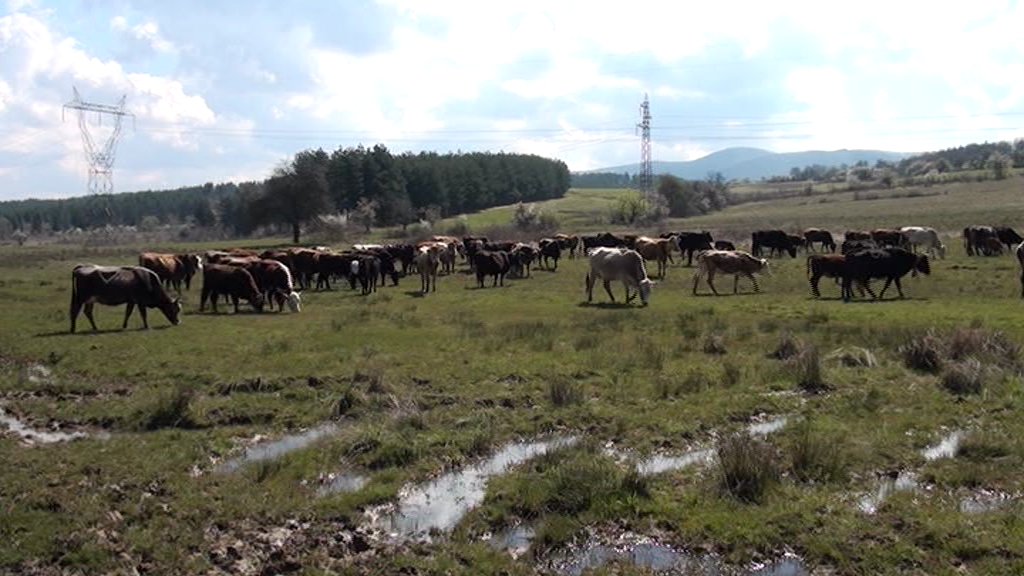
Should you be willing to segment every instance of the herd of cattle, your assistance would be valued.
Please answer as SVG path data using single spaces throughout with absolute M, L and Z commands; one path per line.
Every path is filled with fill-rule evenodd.
M 590 265 L 585 284 L 588 301 L 592 301 L 594 284 L 600 279 L 611 301 L 615 301 L 610 282 L 623 281 L 628 303 L 639 295 L 643 305 L 647 305 L 654 282 L 647 276 L 646 261 L 657 264 L 657 277 L 665 278 L 674 251 L 691 266 L 697 260 L 692 292 L 696 295 L 702 278 L 716 295 L 715 274 L 733 275 L 735 294 L 741 276 L 750 280 L 756 293 L 760 290 L 755 274 L 771 274 L 768 258 L 807 252 L 807 273 L 813 297 L 820 298 L 819 283 L 822 277 L 834 278 L 840 285 L 843 300 L 854 298 L 853 288 L 879 299 L 894 282 L 901 298 L 903 276 L 930 273 L 929 258 L 945 258 L 946 249 L 934 228 L 908 227 L 846 232 L 840 245 L 829 231 L 812 227 L 799 235 L 779 230 L 761 230 L 751 233 L 751 252 L 737 250 L 732 241 L 714 240 L 709 232 L 670 232 L 654 237 L 605 233 L 573 236 L 560 234 L 534 242 L 493 242 L 483 237 L 436 236 L 418 244 L 356 244 L 349 250 L 336 252 L 324 247 L 265 250 L 234 249 L 196 254 L 140 253 L 138 266 L 118 267 L 79 265 L 72 271 L 71 333 L 75 331 L 77 316 L 83 308 L 94 330 L 93 304 L 127 305 L 123 328 L 136 306 L 147 328 L 146 308 L 159 308 L 172 324 L 180 323 L 181 303 L 168 292 L 189 290 L 194 276 L 202 274 L 200 312 L 209 304 L 215 313 L 220 299 L 230 300 L 236 313 L 241 299 L 259 313 L 268 307 L 300 312 L 302 290 L 332 290 L 331 282 L 347 281 L 350 288 L 369 295 L 390 280 L 394 287 L 404 275 L 419 274 L 422 295 L 436 290 L 438 273 L 452 274 L 460 258 L 467 263 L 481 289 L 489 276 L 493 286 L 503 285 L 506 274 L 529 278 L 533 265 L 556 272 L 561 257 L 587 257 Z M 968 256 L 996 256 L 1013 249 L 1022 268 L 1021 283 L 1024 298 L 1024 239 L 1009 227 L 970 226 L 963 230 L 964 248 Z M 881 292 L 876 295 L 869 283 L 874 279 L 886 280 Z

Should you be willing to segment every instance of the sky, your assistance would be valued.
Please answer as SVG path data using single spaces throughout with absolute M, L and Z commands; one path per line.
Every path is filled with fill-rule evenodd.
M 76 88 L 84 102 L 112 105 L 126 95 L 126 110 L 114 165 L 114 188 L 117 192 L 261 179 L 300 149 L 385 145 L 392 151 L 502 151 L 556 157 L 578 172 L 639 161 L 639 105 L 647 94 L 652 116 L 652 157 L 659 161 L 691 160 L 732 146 L 752 146 L 778 152 L 862 148 L 910 152 L 1024 137 L 1024 8 L 1016 1 L 929 2 L 864 0 L 844 4 L 814 0 L 675 2 L 412 0 L 277 1 L 263 0 L 0 0 L 0 107 L 0 200 L 85 195 L 89 171 L 77 111 L 64 108 Z M 102 148 L 113 129 L 112 117 L 90 113 L 84 121 L 94 143 Z

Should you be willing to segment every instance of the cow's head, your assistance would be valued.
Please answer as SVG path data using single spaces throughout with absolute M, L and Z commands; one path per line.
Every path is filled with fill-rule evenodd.
M 296 313 L 301 311 L 301 298 L 298 293 L 294 291 L 286 295 L 286 301 L 289 308 L 291 312 Z
M 758 259 L 761 266 L 760 273 L 764 275 L 771 276 L 772 272 L 769 259 L 764 258 Z
M 182 304 L 179 298 L 175 298 L 166 301 L 160 308 L 165 316 L 172 325 L 179 325 L 181 321 L 180 317 L 182 309 Z
M 946 248 L 944 245 L 940 244 L 936 246 L 936 251 L 939 257 L 944 259 L 946 254 Z
M 930 266 L 928 258 L 926 255 L 918 255 L 913 270 L 915 276 L 917 272 L 927 275 L 931 274 L 930 273 Z
M 788 254 L 793 258 L 796 258 L 797 254 L 797 248 L 795 245 L 791 245 L 787 250 Z
M 265 299 L 261 293 L 257 292 L 251 300 L 250 298 L 250 303 L 255 311 L 262 314 L 265 303 Z
M 643 307 L 649 305 L 649 300 L 651 288 L 657 283 L 647 278 L 645 278 L 638 283 L 638 289 L 640 296 Z

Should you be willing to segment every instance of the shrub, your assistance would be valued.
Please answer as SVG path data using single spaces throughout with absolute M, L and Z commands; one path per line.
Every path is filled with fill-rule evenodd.
M 732 434 L 719 441 L 716 452 L 718 468 L 719 486 L 723 493 L 743 502 L 752 503 L 761 503 L 769 489 L 779 481 L 781 473 L 776 452 L 771 445 L 757 438 L 753 438 L 746 434 Z
M 787 360 L 798 354 L 800 350 L 799 343 L 792 334 L 787 332 L 782 337 L 775 349 L 767 355 L 770 358 L 781 360 Z
M 980 394 L 984 388 L 985 375 L 984 368 L 978 360 L 972 358 L 964 361 L 947 365 L 942 373 L 941 384 L 948 391 L 957 395 Z
M 727 362 L 723 364 L 723 382 L 726 387 L 733 387 L 741 383 L 743 378 L 743 370 L 741 366 L 731 362 Z
M 824 381 L 822 372 L 819 352 L 817 346 L 807 346 L 800 351 L 797 355 L 790 360 L 792 366 L 795 373 L 797 386 L 803 391 L 811 393 L 818 393 L 826 391 L 830 388 Z
M 898 348 L 898 352 L 902 358 L 905 366 L 911 369 L 928 373 L 938 373 L 942 367 L 942 343 L 933 331 L 929 331 L 925 335 L 913 338 Z
M 333 405 L 332 416 L 336 418 L 342 417 L 352 413 L 353 411 L 364 403 L 364 397 L 353 387 L 348 387 L 342 392 L 337 400 Z
M 711 355 L 723 355 L 727 353 L 727 350 L 724 343 L 723 335 L 715 333 L 717 334 L 710 334 L 706 336 L 703 345 L 703 353 Z
M 827 436 L 810 420 L 806 419 L 796 426 L 791 441 L 787 444 L 794 477 L 803 482 L 823 483 L 840 481 L 846 478 L 848 463 L 842 439 L 837 436 Z
M 190 406 L 196 392 L 191 386 L 178 385 L 166 390 L 160 391 L 154 401 L 140 412 L 137 419 L 137 427 L 144 430 L 154 430 L 162 428 L 192 428 L 195 424 L 192 418 Z
M 843 347 L 833 351 L 826 357 L 829 359 L 834 359 L 839 361 L 843 366 L 850 367 L 874 367 L 878 365 L 877 359 L 871 351 L 865 348 L 855 347 Z
M 572 379 L 565 377 L 553 377 L 548 384 L 548 395 L 553 405 L 557 407 L 564 407 L 581 403 L 584 397 L 582 385 Z

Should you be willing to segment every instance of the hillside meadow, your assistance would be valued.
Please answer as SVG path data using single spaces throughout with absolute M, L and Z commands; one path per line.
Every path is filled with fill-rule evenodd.
M 774 260 L 756 295 L 744 281 L 733 296 L 730 277 L 718 279 L 719 298 L 703 284 L 693 296 L 693 270 L 675 263 L 654 288 L 649 307 L 622 304 L 622 284 L 614 284 L 615 305 L 598 286 L 589 305 L 584 295 L 585 260 L 562 260 L 556 272 L 534 269 L 530 278 L 508 278 L 504 287 L 478 289 L 464 262 L 424 297 L 414 277 L 365 297 L 347 289 L 304 293 L 301 313 L 198 313 L 198 286 L 183 295 L 184 321 L 173 328 L 154 310 L 146 332 L 136 315 L 122 332 L 123 308 L 96 306 L 98 333 L 67 334 L 71 268 L 75 263 L 133 264 L 140 249 L 204 250 L 214 246 L 0 247 L 0 409 L 30 429 L 85 436 L 51 444 L 7 433 L 0 437 L 0 571 L 41 574 L 142 572 L 158 574 L 233 573 L 500 574 L 570 573 L 560 558 L 627 535 L 649 538 L 680 553 L 715 558 L 728 572 L 754 573 L 755 567 L 791 555 L 804 573 L 875 574 L 1019 574 L 1024 570 L 1022 373 L 1024 330 L 1018 266 L 1012 257 L 968 258 L 953 241 L 948 258 L 933 263 L 933 274 L 904 280 L 905 300 L 840 302 L 838 286 L 825 279 L 820 300 L 810 298 L 803 258 Z M 1017 223 L 1019 180 L 928 188 L 931 195 L 854 199 L 851 193 L 740 205 L 716 214 L 668 224 L 669 229 L 705 228 L 741 237 L 755 227 L 825 226 L 838 230 L 901 224 L 932 225 L 949 232 L 972 223 Z M 552 445 L 549 453 L 489 472 L 480 502 L 442 528 L 404 539 L 379 522 L 425 481 L 484 462 L 514 442 L 572 438 Z M 590 219 L 614 200 L 615 192 L 582 190 L 543 205 L 557 211 L 566 232 L 606 227 Z M 529 550 L 518 557 L 487 542 L 488 535 L 527 525 L 533 535 Z M 703 451 L 709 456 L 643 473 L 633 471 L 652 456 L 678 457 Z M 473 230 L 504 221 L 498 209 L 466 217 Z M 303 438 L 260 452 L 270 441 L 305 431 Z M 628 563 L 594 568 L 619 573 L 646 572 Z M 749 436 L 747 430 L 775 421 L 773 432 Z M 336 479 L 359 478 L 332 491 Z

